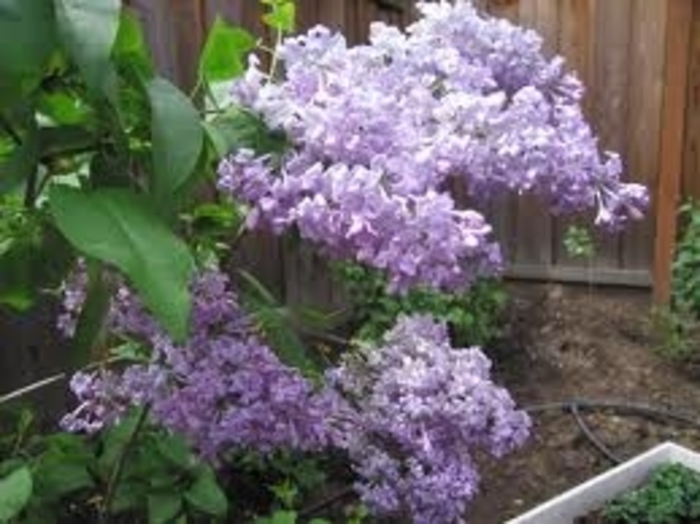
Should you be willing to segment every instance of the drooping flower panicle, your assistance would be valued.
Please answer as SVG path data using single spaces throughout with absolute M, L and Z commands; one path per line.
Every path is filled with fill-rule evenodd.
M 95 431 L 119 419 L 130 407 L 149 404 L 154 419 L 166 428 L 182 433 L 205 458 L 216 460 L 221 452 L 232 449 L 251 448 L 263 453 L 284 447 L 302 450 L 320 450 L 331 444 L 332 427 L 327 421 L 334 411 L 338 397 L 330 390 L 319 391 L 296 370 L 284 365 L 254 332 L 251 320 L 239 306 L 237 297 L 229 288 L 228 279 L 216 270 L 201 274 L 192 289 L 194 303 L 189 336 L 185 344 L 175 344 L 127 287 L 120 286 L 112 303 L 108 318 L 108 330 L 123 339 L 142 343 L 153 350 L 148 362 L 131 364 L 120 371 L 104 370 L 91 373 L 78 373 L 72 378 L 71 387 L 80 405 L 63 419 L 63 426 L 72 431 Z M 70 334 L 78 310 L 74 297 L 82 294 L 77 287 L 63 292 L 72 310 L 61 316 L 61 325 Z M 85 279 L 75 278 L 73 282 L 79 284 Z
M 529 434 L 530 421 L 526 413 L 518 410 L 508 392 L 491 382 L 489 359 L 477 348 L 456 349 L 450 346 L 446 327 L 426 316 L 402 317 L 378 347 L 368 347 L 359 355 L 351 355 L 344 365 L 330 372 L 330 378 L 355 404 L 357 411 L 356 427 L 344 444 L 359 474 L 358 490 L 364 500 L 376 513 L 408 517 L 417 524 L 447 524 L 458 522 L 464 516 L 467 504 L 477 492 L 479 478 L 474 460 L 475 451 L 482 448 L 499 457 L 522 444 Z

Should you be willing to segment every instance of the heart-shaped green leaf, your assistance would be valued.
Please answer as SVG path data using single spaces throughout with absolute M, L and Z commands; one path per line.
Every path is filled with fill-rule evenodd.
M 255 38 L 249 33 L 243 29 L 232 26 L 219 17 L 217 17 L 211 27 L 200 60 L 199 71 L 200 77 L 209 82 L 229 80 L 238 76 L 245 70 L 245 57 L 255 46 Z

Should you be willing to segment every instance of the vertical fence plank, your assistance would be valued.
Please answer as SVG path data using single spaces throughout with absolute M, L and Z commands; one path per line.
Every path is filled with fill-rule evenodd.
M 630 57 L 632 13 L 632 0 L 621 0 L 610 2 L 598 0 L 595 14 L 594 65 L 590 86 L 591 90 L 591 108 L 592 124 L 601 141 L 600 147 L 605 150 L 616 151 L 624 157 L 628 141 L 628 117 L 629 111 L 628 86 L 634 81 L 632 72 L 627 67 Z M 599 267 L 619 268 L 621 264 L 621 236 L 602 233 L 597 236 L 595 265 Z
M 551 240 L 553 232 L 553 219 L 543 205 L 535 198 L 529 195 L 524 195 L 516 201 L 517 244 L 514 254 L 514 264 L 524 266 L 530 266 L 534 265 L 548 267 L 552 264 L 552 257 Z M 554 55 L 558 50 L 557 36 L 559 32 L 559 3 L 548 0 L 521 0 L 520 5 L 519 19 L 521 24 L 537 31 L 544 38 L 544 52 L 550 56 Z
M 177 58 L 172 51 L 173 34 L 169 23 L 170 19 L 167 2 L 152 2 L 148 0 L 132 0 L 130 3 L 134 11 L 142 22 L 148 43 L 160 73 L 171 79 L 175 79 L 176 63 Z
M 583 102 L 584 115 L 591 121 L 593 101 L 595 97 L 593 91 L 588 87 L 594 85 L 594 68 L 597 63 L 595 49 L 599 41 L 594 35 L 598 0 L 560 0 L 560 25 L 559 44 L 560 52 L 565 59 L 568 71 L 573 71 L 587 89 Z M 563 242 L 567 229 L 578 221 L 567 217 L 558 217 L 555 221 L 552 240 L 555 265 L 583 267 L 587 262 L 570 257 L 564 246 Z M 599 249 L 594 264 L 599 264 L 600 251 Z M 617 256 L 612 263 L 617 267 Z M 604 248 L 603 253 L 608 252 Z
M 171 23 L 172 39 L 171 52 L 175 55 L 174 68 L 174 76 L 179 86 L 187 92 L 190 92 L 197 82 L 197 72 L 199 56 L 203 46 L 206 27 L 206 12 L 203 0 L 179 0 L 171 5 L 170 17 Z
M 658 180 L 660 131 L 664 80 L 664 73 L 666 21 L 668 0 L 649 2 L 645 0 L 634 0 L 632 4 L 632 30 L 630 52 L 628 63 L 630 78 L 628 95 L 629 107 L 627 124 L 629 129 L 628 156 L 628 179 L 645 184 L 652 191 Z M 623 267 L 630 269 L 650 269 L 651 265 L 654 228 L 653 217 L 656 207 L 656 199 L 647 216 L 643 221 L 632 224 L 623 236 Z
M 657 192 L 658 202 L 656 208 L 656 229 L 654 267 L 655 284 L 654 296 L 657 302 L 667 302 L 670 295 L 671 264 L 674 250 L 676 227 L 676 210 L 678 202 L 683 150 L 683 124 L 685 113 L 685 108 L 691 21 L 693 17 L 693 0 L 668 0 L 666 25 L 665 54 L 666 66 L 664 72 L 663 111 L 661 126 L 660 164 L 659 183 Z
M 317 5 L 317 15 L 318 21 L 335 30 L 340 30 L 347 26 L 346 19 L 347 13 L 351 10 L 352 2 L 348 2 L 347 0 L 339 1 L 318 0 Z
M 690 30 L 691 38 L 689 57 L 689 78 L 687 92 L 684 159 L 682 189 L 682 196 L 700 200 L 700 6 L 693 3 L 692 25 Z
M 560 24 L 559 47 L 560 52 L 567 62 L 568 69 L 575 72 L 586 88 L 592 84 L 594 76 L 593 71 L 595 64 L 594 46 L 596 42 L 594 35 L 595 26 L 597 18 L 598 5 L 602 0 L 560 0 Z M 592 94 L 589 90 L 584 97 L 583 104 L 586 115 L 590 118 L 591 114 L 590 108 L 593 98 Z
M 321 22 L 319 18 L 319 0 L 296 0 L 297 12 L 296 31 L 301 32 L 306 32 L 308 29 Z

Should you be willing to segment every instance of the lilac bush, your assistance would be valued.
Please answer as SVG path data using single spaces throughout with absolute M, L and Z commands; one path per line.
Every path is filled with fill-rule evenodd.
M 233 104 L 260 116 L 271 129 L 285 133 L 290 146 L 282 156 L 238 149 L 220 164 L 219 188 L 252 206 L 249 227 L 266 227 L 278 233 L 294 228 L 330 256 L 351 258 L 386 271 L 394 288 L 403 289 L 418 283 L 451 290 L 500 270 L 500 254 L 491 237 L 491 227 L 478 211 L 458 208 L 448 189 L 450 179 L 463 179 L 474 201 L 480 202 L 505 191 L 537 194 L 556 212 L 573 212 L 594 208 L 598 225 L 616 230 L 629 218 L 639 218 L 648 200 L 644 187 L 620 182 L 621 162 L 615 153 L 600 154 L 597 141 L 583 117 L 580 102 L 584 90 L 579 80 L 565 70 L 562 58 L 548 59 L 542 53 L 542 40 L 536 33 L 478 13 L 470 1 L 418 3 L 421 18 L 404 32 L 379 22 L 372 25 L 368 45 L 348 46 L 343 36 L 319 25 L 304 35 L 284 40 L 276 50 L 285 73 L 268 75 L 254 56 L 245 75 L 234 83 L 231 95 Z
M 499 272 L 503 262 L 490 225 L 479 210 L 460 208 L 448 190 L 455 180 L 463 181 L 477 205 L 505 192 L 537 195 L 557 214 L 594 209 L 598 226 L 615 230 L 640 215 L 649 201 L 645 187 L 621 182 L 622 165 L 616 153 L 603 153 L 581 112 L 582 85 L 559 58 L 546 59 L 538 34 L 478 13 L 469 1 L 418 3 L 421 18 L 404 32 L 381 23 L 373 24 L 368 45 L 348 46 L 343 36 L 319 25 L 304 35 L 285 39 L 276 48 L 278 71 L 265 72 L 254 55 L 246 72 L 232 86 L 231 103 L 248 115 L 258 116 L 271 131 L 285 135 L 287 148 L 278 153 L 239 147 L 219 164 L 218 188 L 249 208 L 247 228 L 267 228 L 278 234 L 296 231 L 331 257 L 351 259 L 385 271 L 392 289 L 402 291 L 419 284 L 452 291 Z M 129 365 L 76 374 L 70 385 L 81 403 L 63 422 L 69 430 L 93 432 L 119 419 L 131 406 L 150 405 L 153 420 L 185 436 L 204 458 L 215 462 L 228 450 L 243 449 L 266 453 L 280 448 L 317 452 L 331 447 L 345 450 L 353 466 L 361 499 L 376 513 L 418 523 L 448 524 L 462 521 L 469 501 L 476 495 L 479 481 L 475 455 L 482 450 L 499 457 L 525 442 L 531 420 L 490 377 L 490 362 L 478 348 L 452 348 L 445 326 L 427 317 L 403 317 L 377 347 L 361 347 L 328 371 L 326 383 L 317 386 L 279 360 L 220 272 L 206 269 L 192 285 L 193 305 L 188 339 L 176 345 L 129 287 L 118 282 L 104 329 L 117 340 L 146 347 L 147 358 Z M 85 299 L 86 277 L 79 271 L 64 286 L 64 309 L 58 325 L 70 337 Z
M 355 353 L 349 353 L 340 366 L 328 370 L 326 384 L 318 389 L 295 370 L 284 365 L 254 332 L 250 318 L 243 312 L 224 274 L 210 270 L 201 274 L 193 285 L 194 304 L 189 338 L 182 344 L 174 344 L 127 286 L 119 285 L 107 318 L 107 331 L 120 338 L 152 348 L 150 359 L 120 368 L 76 373 L 70 385 L 80 404 L 62 419 L 66 430 L 93 433 L 119 420 L 131 407 L 148 405 L 153 419 L 167 429 L 183 434 L 204 458 L 215 463 L 229 450 L 250 450 L 265 454 L 279 449 L 321 451 L 334 447 L 346 451 L 358 477 L 357 490 L 364 502 L 378 514 L 409 518 L 418 523 L 456 523 L 477 491 L 479 479 L 473 455 L 477 449 L 484 449 L 499 457 L 524 442 L 531 424 L 526 414 L 517 410 L 507 391 L 494 385 L 489 376 L 490 362 L 478 348 L 452 349 L 445 325 L 423 316 L 401 318 L 378 347 L 364 347 Z M 71 335 L 84 298 L 85 279 L 80 272 L 64 285 L 64 311 L 58 322 L 63 330 Z

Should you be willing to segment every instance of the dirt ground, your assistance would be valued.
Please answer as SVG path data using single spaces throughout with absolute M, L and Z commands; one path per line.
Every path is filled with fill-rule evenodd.
M 526 406 L 577 399 L 641 403 L 689 414 L 700 414 L 700 377 L 658 356 L 652 351 L 656 338 L 650 321 L 650 294 L 640 291 L 533 285 L 519 285 L 514 291 L 514 300 L 504 321 L 507 331 L 502 342 L 492 353 L 497 375 L 521 405 Z M 528 445 L 502 461 L 487 462 L 482 469 L 482 491 L 469 510 L 469 524 L 498 524 L 611 467 L 612 463 L 600 453 L 582 433 L 571 414 L 558 411 L 546 411 L 533 414 L 534 430 Z M 603 412 L 584 415 L 584 419 L 597 437 L 623 460 L 666 440 L 672 440 L 700 450 L 700 431 L 677 423 Z

